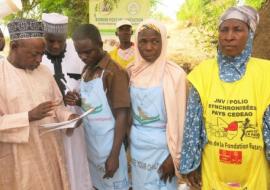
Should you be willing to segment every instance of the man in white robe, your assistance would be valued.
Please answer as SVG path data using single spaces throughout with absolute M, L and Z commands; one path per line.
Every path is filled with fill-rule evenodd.
M 68 17 L 61 15 L 57 13 L 51 13 L 47 14 L 45 12 L 42 16 L 44 26 L 46 45 L 45 50 L 45 54 L 42 59 L 42 64 L 45 64 L 49 68 L 55 79 L 60 89 L 63 97 L 68 90 L 74 90 L 79 88 L 81 74 L 84 64 L 78 56 L 75 50 L 72 40 L 67 40 Z M 64 144 L 65 148 L 68 171 L 69 176 L 72 190 L 92 190 L 92 185 L 88 165 L 85 141 L 84 134 L 84 129 L 81 127 L 74 130 L 72 136 L 64 136 Z M 80 113 L 79 107 L 68 107 L 72 112 L 76 113 Z
M 62 134 L 60 131 L 48 133 L 42 136 L 40 134 L 45 130 L 39 125 L 48 123 L 65 121 L 77 117 L 65 108 L 61 94 L 53 77 L 47 67 L 40 64 L 45 47 L 43 36 L 43 28 L 42 23 L 31 19 L 17 19 L 8 24 L 11 42 L 10 43 L 10 51 L 7 59 L 0 59 L 0 70 L 0 190 L 69 190 L 70 188 L 66 169 Z

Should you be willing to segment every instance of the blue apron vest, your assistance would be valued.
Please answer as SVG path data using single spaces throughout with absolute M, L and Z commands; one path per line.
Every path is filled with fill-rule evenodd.
M 105 163 L 107 159 L 110 154 L 112 148 L 114 137 L 115 120 L 107 100 L 106 93 L 104 92 L 102 79 L 104 71 L 104 69 L 100 77 L 87 82 L 81 81 L 81 87 L 82 109 L 85 111 L 92 107 L 96 109 L 83 120 L 85 132 L 86 141 L 87 145 L 87 151 L 90 171 L 92 179 L 93 185 L 100 190 L 128 190 L 128 179 L 127 162 L 123 144 L 119 155 L 119 167 L 112 178 L 106 179 L 102 179 L 105 174 Z
M 130 90 L 132 106 L 133 123 L 130 136 L 131 140 L 132 173 L 132 184 L 133 190 L 177 190 L 177 184 L 176 177 L 173 178 L 172 182 L 167 181 L 167 184 L 160 180 L 160 176 L 158 170 L 160 166 L 170 153 L 168 147 L 166 137 L 166 126 L 167 120 L 164 102 L 163 91 L 162 86 L 150 88 L 138 88 L 131 86 Z

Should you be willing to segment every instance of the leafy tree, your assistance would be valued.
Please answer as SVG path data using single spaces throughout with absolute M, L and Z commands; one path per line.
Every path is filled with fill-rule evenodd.
M 201 19 L 198 25 L 198 30 L 205 36 L 203 39 L 205 43 L 205 50 L 208 51 L 215 48 L 217 45 L 218 25 L 218 20 L 219 18 L 226 9 L 236 4 L 235 0 L 216 0 L 216 1 L 206 4 L 203 9 L 203 14 L 201 15 Z
M 257 9 L 260 9 L 262 6 L 266 1 L 267 0 L 245 0 L 244 2 L 245 4 L 253 7 Z
M 14 18 L 28 18 L 41 19 L 42 12 L 43 13 L 56 12 L 62 14 L 63 14 L 69 17 L 69 34 L 71 34 L 74 29 L 81 23 L 88 23 L 89 21 L 89 0 L 59 0 L 55 1 L 51 0 L 22 0 L 23 9 L 15 14 L 13 14 L 5 18 L 6 23 L 10 20 Z
M 196 36 L 194 36 L 198 43 L 202 43 L 205 48 L 205 51 L 207 54 L 214 55 L 217 44 L 218 26 L 218 20 L 222 13 L 228 8 L 235 5 L 240 4 L 238 3 L 249 5 L 257 9 L 259 9 L 266 0 L 208 0 L 187 0 L 182 6 L 177 14 L 177 18 L 181 21 L 189 21 L 192 25 L 197 27 L 198 32 L 196 32 Z M 202 35 L 197 36 L 198 33 Z
M 180 7 L 180 9 L 177 14 L 177 18 L 180 20 L 186 20 L 190 21 L 193 25 L 197 25 L 200 21 L 203 14 L 203 10 L 205 6 L 206 5 L 211 1 L 209 0 L 186 0 L 184 4 Z
M 197 43 L 202 44 L 207 55 L 214 56 L 217 43 L 217 34 L 218 32 L 217 27 L 218 23 L 218 19 L 225 9 L 236 4 L 236 0 L 187 0 L 182 6 L 177 14 L 177 18 L 182 21 L 188 21 L 192 25 L 197 27 L 194 32 L 194 37 Z

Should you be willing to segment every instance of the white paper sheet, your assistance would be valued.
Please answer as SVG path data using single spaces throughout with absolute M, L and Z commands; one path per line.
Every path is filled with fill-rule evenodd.
M 74 119 L 62 122 L 56 123 L 51 123 L 40 125 L 42 127 L 47 129 L 49 129 L 45 131 L 40 135 L 42 135 L 49 132 L 56 130 L 71 128 L 75 128 L 77 126 L 77 122 L 80 122 L 81 118 L 82 119 L 93 111 L 94 111 L 94 108 L 91 108 L 78 117 Z

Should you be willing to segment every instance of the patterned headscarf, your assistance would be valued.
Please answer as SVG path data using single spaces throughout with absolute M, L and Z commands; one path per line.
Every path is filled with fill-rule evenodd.
M 257 11 L 253 8 L 249 6 L 239 6 L 237 7 L 232 7 L 227 10 L 221 17 L 220 19 L 219 26 L 226 20 L 231 19 L 237 19 L 242 21 L 246 23 L 254 33 L 259 22 L 259 15 Z
M 248 25 L 250 29 L 248 38 L 245 49 L 241 52 L 241 54 L 235 57 L 231 57 L 224 55 L 220 49 L 218 49 L 218 55 L 219 73 L 220 79 L 226 82 L 233 82 L 241 79 L 244 75 L 246 70 L 246 66 L 250 56 L 251 56 L 252 51 L 252 47 L 254 36 L 255 31 L 258 23 L 259 21 L 259 16 L 256 10 L 251 7 L 247 6 L 240 6 L 238 7 L 232 7 L 227 10 L 221 17 L 220 19 L 219 26 L 226 20 L 231 19 L 235 19 L 240 20 L 244 22 Z

